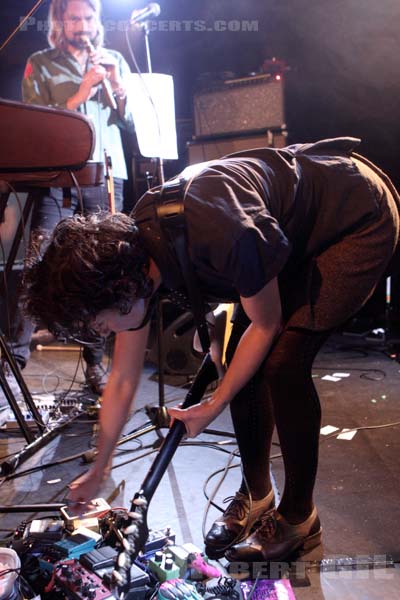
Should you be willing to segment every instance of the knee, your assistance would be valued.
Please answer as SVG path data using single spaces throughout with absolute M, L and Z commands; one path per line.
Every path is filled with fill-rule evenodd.
M 300 364 L 299 357 L 289 354 L 272 352 L 265 361 L 262 368 L 263 377 L 265 378 L 269 385 L 273 385 L 275 383 L 290 385 L 304 377 L 305 373 Z

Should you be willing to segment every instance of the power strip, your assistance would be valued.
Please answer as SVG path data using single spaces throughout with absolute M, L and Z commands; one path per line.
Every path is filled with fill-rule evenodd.
M 56 399 L 53 394 L 43 394 L 39 395 L 32 395 L 33 401 L 44 423 L 52 423 L 59 422 L 61 416 L 65 416 L 70 413 L 73 409 L 82 410 L 82 402 L 74 398 L 66 398 Z M 34 418 L 30 411 L 24 402 L 17 402 L 26 424 L 29 427 L 35 427 L 36 423 Z M 12 410 L 10 408 L 5 426 L 8 428 L 13 429 L 19 426 Z M 52 416 L 53 411 L 57 413 L 56 415 Z

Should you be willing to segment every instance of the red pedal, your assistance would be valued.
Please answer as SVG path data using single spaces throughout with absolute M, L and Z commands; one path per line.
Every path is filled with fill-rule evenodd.
M 115 598 L 109 589 L 106 588 L 98 576 L 88 571 L 78 562 L 74 560 L 57 563 L 55 566 L 56 572 L 56 581 L 62 588 L 69 592 L 74 600 L 110 600 Z

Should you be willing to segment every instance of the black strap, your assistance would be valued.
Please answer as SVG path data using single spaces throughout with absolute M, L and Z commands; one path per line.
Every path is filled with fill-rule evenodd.
M 205 305 L 199 290 L 197 280 L 188 251 L 186 225 L 184 210 L 184 192 L 186 181 L 183 177 L 166 183 L 161 189 L 156 204 L 156 210 L 162 231 L 166 236 L 169 242 L 174 248 L 178 259 L 182 274 L 186 287 L 201 345 L 203 352 L 208 352 L 210 345 L 210 341 L 205 314 Z

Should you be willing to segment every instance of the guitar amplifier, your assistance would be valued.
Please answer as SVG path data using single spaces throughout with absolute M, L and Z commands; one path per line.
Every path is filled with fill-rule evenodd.
M 217 159 L 229 154 L 236 152 L 255 148 L 268 147 L 281 148 L 287 145 L 287 131 L 283 129 L 274 130 L 270 129 L 261 133 L 237 136 L 214 136 L 198 141 L 188 142 L 188 163 L 191 164 Z
M 283 76 L 258 75 L 239 79 L 228 80 L 214 89 L 199 92 L 194 95 L 194 125 L 196 137 L 226 134 L 231 134 L 282 127 L 285 122 Z

